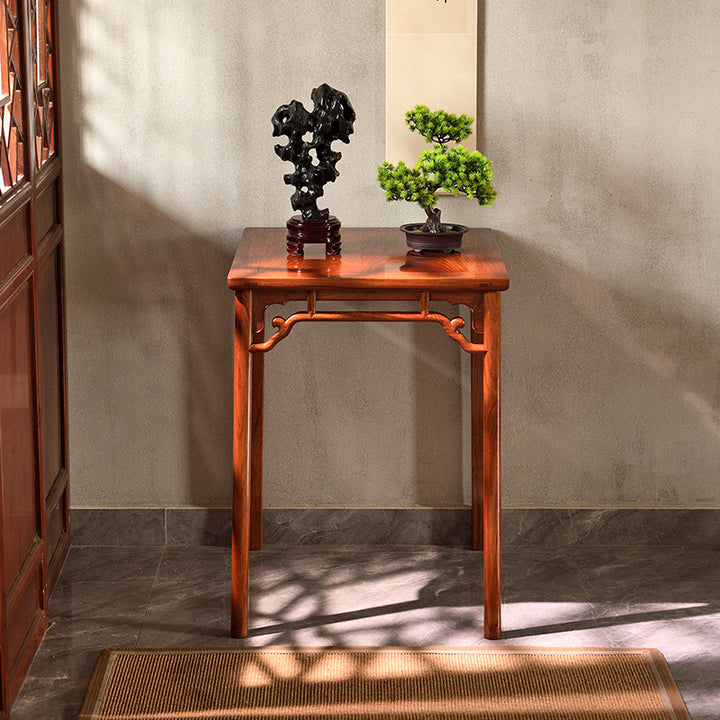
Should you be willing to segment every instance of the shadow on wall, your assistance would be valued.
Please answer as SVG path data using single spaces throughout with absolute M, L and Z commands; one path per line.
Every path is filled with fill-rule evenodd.
M 70 177 L 75 196 L 68 220 L 68 325 L 74 496 L 88 506 L 229 506 L 232 468 L 232 343 L 233 297 L 225 281 L 239 237 L 201 237 L 154 206 L 85 165 Z M 463 504 L 463 453 L 460 351 L 438 325 L 323 323 L 304 327 L 266 356 L 266 499 L 268 505 L 409 506 L 442 506 Z M 267 318 L 292 312 L 293 308 L 269 308 Z M 438 309 L 452 314 L 456 310 L 446 305 Z
M 224 281 L 232 258 L 226 239 L 200 237 L 137 196 L 84 165 L 65 181 L 78 191 L 68 218 L 68 318 L 73 478 L 75 493 L 86 504 L 113 506 L 113 497 L 135 497 L 138 505 L 181 502 L 202 505 L 229 505 L 231 466 L 232 371 L 232 297 Z
M 715 327 L 699 324 L 665 302 L 654 302 L 616 287 L 612 282 L 572 266 L 532 245 L 530 241 L 498 232 L 498 239 L 511 276 L 511 289 L 504 305 L 504 364 L 503 403 L 505 505 L 543 506 L 636 505 L 639 499 L 648 506 L 716 506 L 720 498 L 711 493 L 720 460 L 720 338 Z

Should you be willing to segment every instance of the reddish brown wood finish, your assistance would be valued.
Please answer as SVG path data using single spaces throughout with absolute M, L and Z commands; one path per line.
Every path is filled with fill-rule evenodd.
M 483 452 L 484 408 L 483 377 L 484 357 L 478 353 L 471 353 L 471 469 L 472 479 L 471 483 L 472 526 L 472 546 L 474 550 L 483 550 L 483 516 L 481 512 L 475 512 L 475 508 L 483 508 L 484 476 L 484 456 Z M 471 337 L 474 343 L 484 343 L 483 320 L 483 297 L 481 296 L 479 304 L 471 309 Z
M 404 250 L 404 237 L 399 229 L 343 229 L 343 255 L 331 256 L 307 253 L 305 257 L 287 256 L 284 228 L 250 228 L 244 232 L 227 280 L 236 295 L 232 588 L 232 636 L 244 637 L 248 634 L 249 550 L 262 547 L 263 354 L 282 340 L 296 323 L 308 321 L 350 321 L 436 322 L 442 324 L 447 334 L 471 354 L 472 482 L 472 547 L 484 550 L 484 589 L 485 637 L 495 639 L 501 637 L 500 440 L 500 294 L 510 283 L 491 230 L 472 229 L 466 235 L 460 253 L 420 255 Z M 377 310 L 347 311 L 320 310 L 318 304 L 330 301 L 413 302 L 417 310 L 394 312 L 379 305 Z M 464 322 L 429 310 L 432 300 L 470 307 L 471 327 L 461 336 Z M 307 310 L 273 320 L 268 338 L 265 332 L 265 312 L 269 306 L 304 300 Z
M 22 110 L 26 139 L 23 161 L 24 179 L 0 198 L 0 529 L 0 719 L 8 716 L 48 624 L 48 600 L 69 547 L 69 514 L 67 452 L 67 411 L 62 198 L 59 93 L 55 46 L 52 51 L 49 78 L 54 86 L 54 155 L 49 156 L 50 143 L 34 142 L 41 130 L 35 123 L 47 115 L 45 107 L 32 108 L 34 76 L 30 40 L 33 36 L 29 5 L 23 1 L 19 17 L 26 30 L 16 36 L 25 90 Z M 56 2 L 50 2 L 50 37 L 57 38 Z M 47 88 L 37 88 L 46 99 Z
M 29 241 L 29 230 L 28 215 L 26 207 L 22 208 L 7 216 L 0 225 L 0 269 L 0 278 L 5 278 L 15 266 L 30 254 Z
M 244 233 L 228 276 L 230 289 L 291 290 L 338 290 L 346 297 L 359 289 L 379 291 L 392 290 L 472 292 L 507 289 L 509 281 L 505 267 L 491 231 L 475 229 L 466 234 L 461 252 L 420 256 L 407 250 L 401 230 L 377 228 L 343 228 L 343 253 L 338 257 L 325 257 L 324 252 L 316 247 L 307 247 L 305 257 L 287 257 L 283 229 L 276 228 L 247 228 Z
M 231 631 L 233 637 L 245 637 L 248 632 L 248 615 L 247 611 L 249 594 L 248 584 L 250 537 L 250 506 L 251 496 L 250 461 L 253 455 L 250 449 L 250 437 L 252 358 L 249 348 L 251 342 L 252 294 L 246 291 L 237 294 L 235 306 L 234 397 L 233 496 L 232 549 L 231 566 L 232 588 Z
M 338 256 L 341 252 L 341 238 L 340 231 L 341 223 L 336 217 L 330 216 L 327 220 L 305 219 L 298 215 L 290 218 L 287 223 L 287 251 L 289 255 L 298 256 L 304 256 L 304 244 L 324 244 L 326 255 Z
M 498 639 L 501 635 L 501 606 L 499 600 L 501 593 L 501 497 L 500 474 L 500 353 L 501 303 L 499 291 L 484 294 L 483 312 L 484 342 L 487 349 L 483 361 L 483 433 L 483 542 L 484 564 L 484 601 L 485 611 L 484 620 L 485 638 Z
M 255 353 L 251 355 L 252 367 L 250 405 L 251 409 L 250 424 L 250 490 L 251 496 L 250 503 L 250 550 L 262 549 L 262 504 L 264 406 L 264 353 Z M 252 345 L 264 342 L 264 320 L 265 308 L 260 302 L 253 304 L 253 322 Z

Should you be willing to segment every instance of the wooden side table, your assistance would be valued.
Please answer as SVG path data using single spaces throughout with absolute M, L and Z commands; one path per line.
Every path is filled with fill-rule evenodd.
M 232 637 L 248 636 L 249 550 L 262 547 L 262 492 L 264 353 L 270 350 L 299 323 L 329 321 L 435 322 L 471 356 L 472 547 L 484 550 L 484 637 L 497 640 L 501 633 L 500 442 L 500 385 L 501 311 L 500 292 L 509 288 L 508 274 L 490 229 L 473 229 L 466 233 L 460 253 L 421 255 L 405 251 L 403 237 L 399 229 L 361 228 L 342 229 L 342 256 L 287 256 L 285 228 L 246 228 L 228 276 L 228 284 L 235 294 L 234 415 L 232 561 Z M 415 302 L 418 310 L 403 312 L 386 310 L 340 311 L 321 309 L 318 304 L 332 301 Z M 303 301 L 306 308 L 285 318 L 272 319 L 273 332 L 265 337 L 265 309 L 290 301 Z M 464 320 L 430 310 L 432 300 L 470 308 L 470 326 L 463 335 Z

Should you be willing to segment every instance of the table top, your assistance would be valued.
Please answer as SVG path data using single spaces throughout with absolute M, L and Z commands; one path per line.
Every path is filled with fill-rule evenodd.
M 404 235 L 399 228 L 341 228 L 342 252 L 340 256 L 326 256 L 324 244 L 306 244 L 304 257 L 288 256 L 285 228 L 246 228 L 228 276 L 228 286 L 235 291 L 276 288 L 303 290 L 314 290 L 338 288 L 356 288 L 485 291 L 506 290 L 509 284 L 507 272 L 492 232 L 488 229 L 471 229 L 464 235 L 461 249 L 451 253 L 414 253 L 407 248 Z

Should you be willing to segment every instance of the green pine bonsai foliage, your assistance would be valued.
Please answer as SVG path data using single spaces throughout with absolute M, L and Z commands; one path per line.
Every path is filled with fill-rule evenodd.
M 491 183 L 493 176 L 491 169 L 492 163 L 478 151 L 469 151 L 461 145 L 448 147 L 449 142 L 458 143 L 470 136 L 473 118 L 465 114 L 459 116 L 440 110 L 432 112 L 425 105 L 418 105 L 405 114 L 405 120 L 411 131 L 418 131 L 427 142 L 433 144 L 433 149 L 421 151 L 417 164 L 411 169 L 401 160 L 396 166 L 386 161 L 378 169 L 378 181 L 385 191 L 388 200 L 405 200 L 417 203 L 427 213 L 427 221 L 419 230 L 434 233 L 441 232 L 440 211 L 436 206 L 438 201 L 437 190 L 442 189 L 457 196 L 462 193 L 477 200 L 480 206 L 491 205 L 497 194 Z

